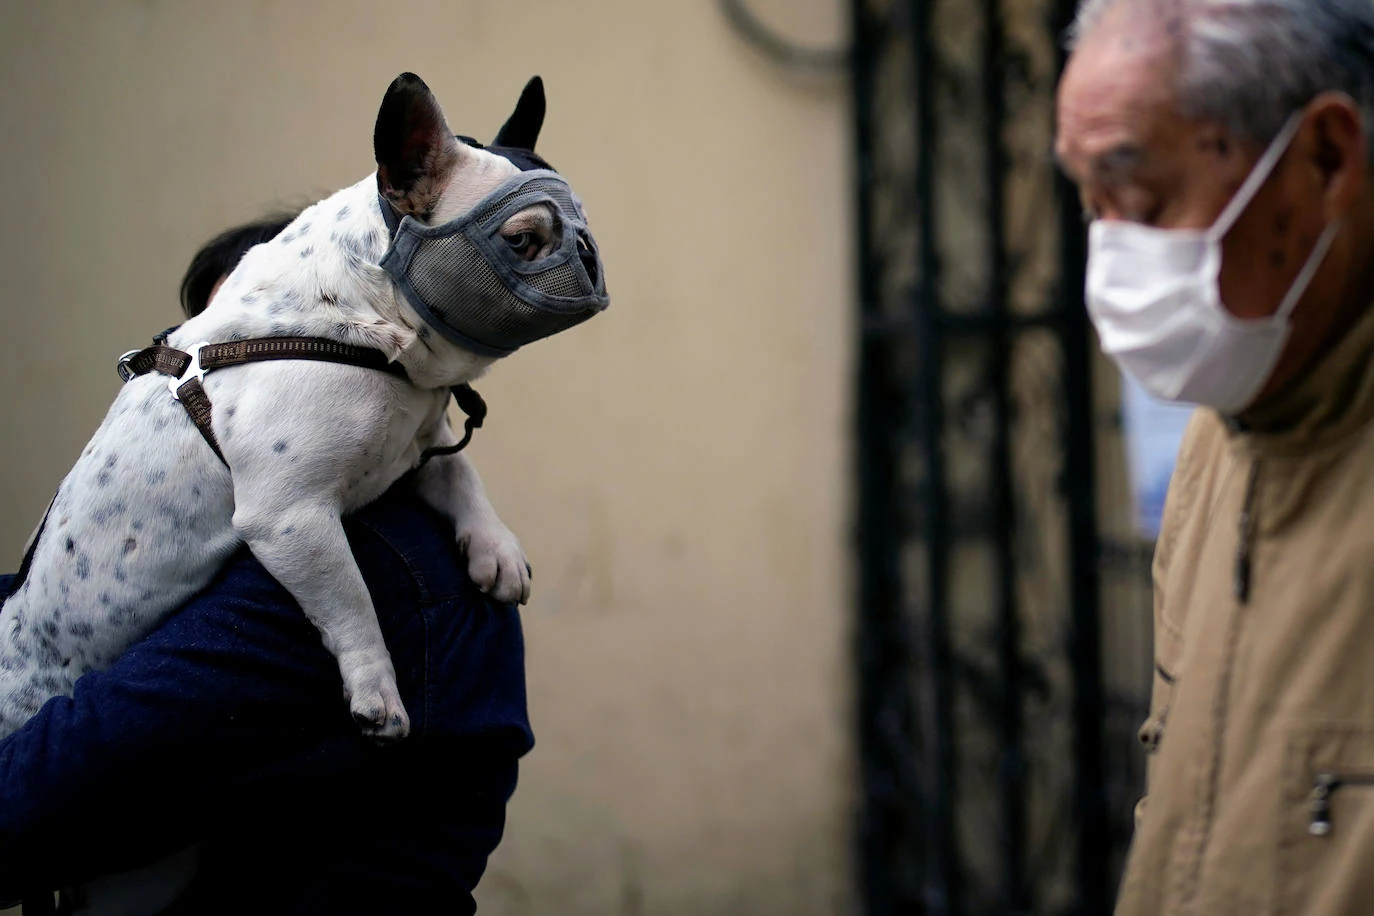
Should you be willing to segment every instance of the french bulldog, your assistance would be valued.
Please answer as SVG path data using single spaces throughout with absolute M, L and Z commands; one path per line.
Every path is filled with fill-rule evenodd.
M 244 544 L 300 604 L 338 663 L 349 708 L 365 734 L 380 740 L 402 739 L 410 727 L 371 600 L 346 541 L 340 518 L 375 499 L 408 472 L 425 500 L 450 518 L 474 581 L 501 602 L 527 601 L 531 571 L 519 541 L 494 512 L 473 464 L 460 452 L 446 415 L 452 389 L 472 381 L 519 346 L 572 326 L 607 307 L 603 270 L 578 199 L 533 148 L 546 112 L 542 81 L 534 77 L 491 147 L 452 133 L 434 95 L 419 77 L 406 72 L 387 89 L 373 130 L 376 172 L 304 210 L 279 236 L 248 251 L 203 312 L 172 331 L 165 345 L 195 357 L 205 344 L 279 337 L 320 338 L 380 352 L 392 371 L 307 359 L 273 359 L 202 373 L 196 358 L 177 379 L 153 371 L 130 378 L 62 484 L 30 545 L 23 581 L 0 608 L 0 738 L 20 727 L 48 698 L 69 693 L 81 673 L 103 668 L 206 585 L 231 554 Z M 176 395 L 191 377 L 202 384 L 218 456 Z

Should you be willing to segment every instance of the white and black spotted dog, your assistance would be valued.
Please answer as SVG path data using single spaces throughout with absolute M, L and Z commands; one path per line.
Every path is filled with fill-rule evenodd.
M 492 147 L 453 134 L 429 88 L 414 74 L 401 74 L 386 91 L 374 130 L 376 173 L 308 208 L 280 236 L 249 251 L 204 312 L 173 331 L 167 346 L 192 354 L 199 344 L 276 337 L 324 338 L 380 352 L 404 373 L 304 359 L 252 362 L 201 376 L 221 460 L 172 393 L 198 366 L 176 380 L 154 372 L 129 379 L 57 494 L 30 552 L 25 578 L 0 611 L 0 738 L 18 728 L 50 697 L 70 693 L 82 672 L 103 668 L 209 582 L 223 562 L 243 543 L 295 597 L 337 659 L 350 709 L 365 733 L 384 739 L 402 738 L 410 728 L 371 601 L 346 540 L 340 517 L 376 498 L 417 465 L 416 485 L 427 501 L 450 517 L 476 583 L 500 601 L 526 601 L 531 577 L 521 545 L 491 508 L 475 469 L 461 453 L 421 462 L 422 452 L 457 442 L 445 416 L 451 388 L 479 377 L 498 357 L 585 319 L 607 306 L 600 261 L 576 196 L 533 150 L 545 111 L 542 82 L 532 79 Z

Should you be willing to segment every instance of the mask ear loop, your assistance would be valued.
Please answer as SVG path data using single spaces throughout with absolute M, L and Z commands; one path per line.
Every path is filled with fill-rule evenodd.
M 1215 241 L 1220 241 L 1230 230 L 1257 194 L 1291 144 L 1303 121 L 1304 112 L 1298 111 L 1293 114 L 1258 161 L 1245 181 L 1208 231 L 1208 235 Z
M 1320 269 L 1339 230 L 1340 222 L 1329 224 L 1319 238 L 1307 261 L 1295 279 L 1286 296 L 1272 318 L 1277 322 L 1287 322 L 1316 273 Z

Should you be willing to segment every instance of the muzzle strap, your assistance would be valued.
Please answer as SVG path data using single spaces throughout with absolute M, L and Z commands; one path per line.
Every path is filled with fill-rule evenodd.
M 390 240 L 394 240 L 398 232 L 401 220 L 401 216 L 397 213 L 395 209 L 386 198 L 379 194 L 378 199 L 380 209 L 382 217 L 387 227 Z
M 436 457 L 450 455 L 460 452 L 468 445 L 475 430 L 483 425 L 487 412 L 487 406 L 481 396 L 470 385 L 464 384 L 450 389 L 455 401 L 466 416 L 464 435 L 460 442 L 453 445 L 428 448 L 421 454 L 421 465 Z

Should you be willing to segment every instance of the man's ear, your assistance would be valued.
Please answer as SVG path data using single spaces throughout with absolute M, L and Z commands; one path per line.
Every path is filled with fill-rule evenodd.
M 536 75 L 529 80 L 521 94 L 514 111 L 499 131 L 492 145 L 522 149 L 533 151 L 546 113 L 546 102 L 542 78 Z
M 439 104 L 425 83 L 417 75 L 407 72 L 397 77 L 389 87 L 382 102 L 374 129 L 374 151 L 378 168 L 377 173 L 378 191 L 402 214 L 423 215 L 433 207 L 461 158 L 460 146 L 447 124 Z
M 1361 110 L 1354 100 L 1343 93 L 1330 92 L 1319 95 L 1308 105 L 1308 115 L 1311 120 L 1311 162 L 1318 174 L 1326 217 L 1329 222 L 1341 220 L 1349 211 L 1359 194 L 1367 188 L 1369 164 L 1369 147 Z

